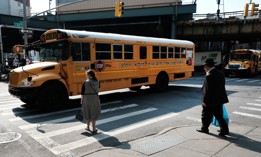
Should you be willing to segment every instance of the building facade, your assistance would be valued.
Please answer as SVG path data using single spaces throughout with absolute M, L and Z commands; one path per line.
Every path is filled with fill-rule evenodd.
M 0 3 L 0 14 L 7 15 L 18 16 L 22 17 L 23 15 L 23 0 L 1 0 Z M 30 0 L 26 0 L 26 6 L 27 16 L 30 16 Z

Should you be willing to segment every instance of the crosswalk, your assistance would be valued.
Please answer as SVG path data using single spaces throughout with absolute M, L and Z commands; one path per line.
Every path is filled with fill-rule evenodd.
M 261 78 L 225 78 L 227 84 L 228 83 L 239 83 L 250 84 L 257 85 L 261 85 Z M 206 78 L 204 77 L 193 77 L 188 80 L 195 80 L 202 81 Z
M 261 97 L 258 98 L 251 101 L 254 101 L 250 103 L 250 102 L 245 104 L 244 106 L 240 106 L 239 109 L 243 111 L 235 111 L 232 113 L 240 116 L 255 118 L 257 119 L 261 119 L 261 114 L 260 116 L 261 108 Z
M 102 110 L 102 118 L 98 120 L 96 124 L 99 129 L 104 125 L 113 123 L 114 125 L 113 129 L 109 129 L 101 130 L 101 133 L 91 136 L 87 136 L 81 133 L 85 131 L 86 124 L 75 120 L 75 114 L 80 108 L 71 108 L 53 112 L 43 113 L 38 113 L 33 110 L 35 109 L 26 109 L 20 106 L 23 104 L 19 99 L 17 99 L 10 97 L 5 99 L 1 99 L 0 105 L 0 115 L 7 119 L 12 123 L 29 135 L 54 154 L 59 155 L 78 149 L 82 147 L 86 147 L 96 142 L 114 137 L 124 133 L 144 127 L 168 119 L 172 118 L 180 114 L 179 113 L 169 112 L 165 113 L 161 113 L 158 108 L 152 107 L 146 106 L 148 107 L 141 106 L 138 104 L 130 104 L 118 105 L 122 102 L 118 101 L 112 102 L 108 102 L 108 104 L 115 104 L 111 105 L 102 104 L 102 106 L 106 106 Z M 126 125 L 117 125 L 117 122 L 128 119 L 139 119 L 139 116 L 144 117 L 144 115 L 154 115 L 149 118 L 142 118 L 131 123 L 127 123 Z M 75 138 L 73 137 L 65 143 L 56 139 L 63 139 L 68 138 L 68 135 L 76 135 Z

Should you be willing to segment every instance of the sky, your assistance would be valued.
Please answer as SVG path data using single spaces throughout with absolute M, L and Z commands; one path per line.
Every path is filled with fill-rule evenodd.
M 220 7 L 220 11 L 223 12 L 223 7 L 225 12 L 239 11 L 243 11 L 246 3 L 250 3 L 251 0 L 220 0 L 221 4 Z M 197 0 L 197 10 L 196 14 L 203 14 L 212 13 L 216 13 L 217 9 L 218 9 L 217 0 Z M 49 0 L 31 0 L 32 13 L 38 12 L 38 13 L 49 9 Z M 183 2 L 184 4 L 192 2 L 196 0 L 183 0 Z M 55 0 L 51 0 L 51 8 L 55 7 Z M 261 6 L 261 0 L 252 0 L 252 3 L 259 3 Z M 125 0 L 121 0 L 123 1 Z

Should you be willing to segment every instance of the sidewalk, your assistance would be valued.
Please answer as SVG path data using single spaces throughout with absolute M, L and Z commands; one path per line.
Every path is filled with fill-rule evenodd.
M 85 155 L 85 157 L 134 157 L 132 156 L 140 157 L 144 157 L 148 156 L 155 157 L 173 157 L 171 156 L 180 157 L 244 157 L 248 156 L 255 157 L 261 157 L 261 129 L 258 127 L 245 126 L 233 124 L 229 126 L 230 131 L 230 135 L 226 137 L 222 137 L 218 136 L 218 127 L 210 126 L 209 130 L 211 134 L 206 134 L 197 132 L 196 129 L 201 127 L 199 126 L 186 126 L 173 128 L 169 128 L 163 131 L 156 135 L 147 137 L 126 143 L 123 144 L 117 147 L 110 147 L 98 150 L 92 153 Z

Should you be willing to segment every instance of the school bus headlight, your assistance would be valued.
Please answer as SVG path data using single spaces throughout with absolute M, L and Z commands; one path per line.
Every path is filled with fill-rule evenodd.
M 34 84 L 36 82 L 31 81 L 27 81 L 25 82 L 21 82 L 20 87 L 28 87 Z

